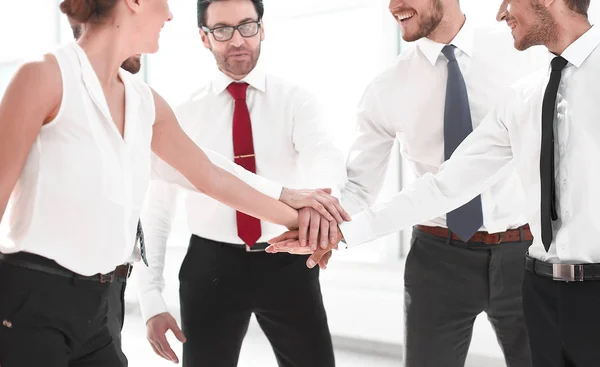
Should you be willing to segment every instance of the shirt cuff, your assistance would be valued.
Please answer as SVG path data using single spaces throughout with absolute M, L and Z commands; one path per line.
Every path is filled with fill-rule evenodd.
M 162 313 L 168 312 L 168 309 L 161 294 L 160 290 L 151 290 L 139 295 L 139 301 L 142 318 L 146 324 L 149 319 L 155 316 Z
M 276 200 L 279 200 L 281 196 L 283 190 L 283 186 L 273 181 L 266 181 L 265 179 L 265 188 L 261 191 L 266 195 Z
M 346 248 L 357 246 L 373 239 L 374 235 L 366 212 L 361 212 L 352 216 L 352 220 L 348 222 L 345 222 L 339 225 L 341 231 L 344 238 L 344 243 L 346 244 Z

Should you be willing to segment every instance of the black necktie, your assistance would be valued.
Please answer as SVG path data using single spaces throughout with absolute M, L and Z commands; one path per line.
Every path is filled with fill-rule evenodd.
M 541 195 L 541 215 L 542 241 L 547 252 L 551 245 L 553 238 L 552 222 L 558 219 L 556 207 L 555 176 L 554 135 L 554 120 L 556 113 L 556 104 L 558 89 L 561 81 L 562 71 L 567 66 L 567 60 L 560 56 L 553 58 L 551 64 L 552 72 L 544 96 L 542 110 L 542 135 L 540 161 Z

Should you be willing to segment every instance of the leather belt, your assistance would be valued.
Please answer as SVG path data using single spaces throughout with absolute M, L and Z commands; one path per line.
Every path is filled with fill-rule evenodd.
M 236 244 L 216 241 L 208 239 L 192 234 L 192 236 L 190 244 L 195 241 L 201 241 L 205 242 L 205 241 L 224 246 L 235 248 L 249 252 L 264 252 L 269 245 L 268 243 L 257 243 L 251 247 L 245 244 Z
M 513 229 L 498 233 L 490 233 L 481 231 L 474 234 L 467 242 L 470 243 L 481 243 L 489 245 L 495 245 L 510 242 L 532 241 L 533 237 L 528 224 L 516 229 Z M 417 225 L 416 228 L 426 233 L 434 235 L 438 237 L 447 238 L 451 236 L 452 240 L 463 241 L 447 228 L 439 227 L 433 227 L 421 225 Z
M 527 255 L 525 259 L 525 269 L 535 274 L 549 278 L 550 278 L 556 281 L 571 282 L 578 281 L 589 281 L 600 280 L 600 264 L 555 264 L 549 263 L 539 260 Z
M 31 254 L 26 253 L 6 254 L 0 253 L 0 261 L 5 263 L 24 268 L 42 272 L 53 275 L 63 276 L 63 277 L 81 280 L 92 281 L 102 283 L 112 283 L 117 281 L 124 282 L 130 277 L 134 265 L 128 264 L 117 266 L 114 271 L 106 274 L 98 274 L 91 276 L 84 276 L 73 272 L 46 258 Z

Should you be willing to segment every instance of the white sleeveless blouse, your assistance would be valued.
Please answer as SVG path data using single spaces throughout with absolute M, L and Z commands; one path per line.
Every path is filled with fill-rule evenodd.
M 84 51 L 74 42 L 53 52 L 61 70 L 63 95 L 59 113 L 53 121 L 43 126 L 29 154 L 24 168 L 12 193 L 8 210 L 3 221 L 8 227 L 8 235 L 0 238 L 0 252 L 7 253 L 24 251 L 44 256 L 77 273 L 87 275 L 110 272 L 118 265 L 128 261 L 135 249 L 137 224 L 150 177 L 152 126 L 155 120 L 155 107 L 151 90 L 147 85 L 122 69 L 118 72 L 125 86 L 126 105 L 125 131 L 123 140 L 114 124 L 99 81 Z

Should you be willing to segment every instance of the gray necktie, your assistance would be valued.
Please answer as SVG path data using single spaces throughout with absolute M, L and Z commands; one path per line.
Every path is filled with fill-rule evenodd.
M 442 52 L 448 60 L 448 75 L 445 105 L 444 130 L 445 160 L 449 159 L 454 151 L 460 144 L 473 130 L 469 102 L 465 82 L 454 53 L 455 46 L 448 45 L 443 48 Z M 464 205 L 447 214 L 447 222 L 448 228 L 464 241 L 468 241 L 479 229 L 483 223 L 481 197 L 478 196 Z

